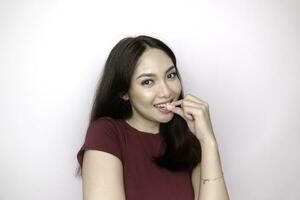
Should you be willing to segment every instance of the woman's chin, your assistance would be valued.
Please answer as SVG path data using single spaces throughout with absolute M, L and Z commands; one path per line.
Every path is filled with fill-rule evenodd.
M 174 116 L 174 113 L 171 113 L 165 116 L 159 118 L 161 119 L 157 120 L 161 123 L 166 123 L 172 120 Z

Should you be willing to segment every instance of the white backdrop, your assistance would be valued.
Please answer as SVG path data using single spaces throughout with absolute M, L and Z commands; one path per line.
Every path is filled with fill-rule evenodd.
M 230 0 L 182 1 L 95 1 L 53 0 L 49 1 L 35 0 L 0 0 L 0 7 L 0 144 L 0 200 L 36 200 L 71 199 L 78 200 L 82 198 L 81 179 L 75 176 L 77 165 L 76 154 L 83 141 L 96 85 L 101 70 L 111 48 L 123 37 L 144 34 L 160 38 L 172 48 L 177 56 L 179 69 L 182 75 L 185 92 L 195 95 L 209 103 L 212 121 L 219 148 L 228 189 L 232 200 L 293 200 L 300 199 L 300 172 L 299 124 L 300 106 L 299 80 L 300 70 L 300 29 L 300 1 L 285 0 L 247 1 Z

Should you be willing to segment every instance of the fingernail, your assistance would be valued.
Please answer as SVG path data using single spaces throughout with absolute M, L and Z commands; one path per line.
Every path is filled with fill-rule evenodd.
M 168 104 L 167 107 L 168 110 L 172 110 L 175 106 L 170 104 Z

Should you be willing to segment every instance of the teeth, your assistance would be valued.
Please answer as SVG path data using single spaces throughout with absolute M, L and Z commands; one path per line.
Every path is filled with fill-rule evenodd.
M 169 102 L 167 103 L 158 104 L 154 105 L 155 107 L 164 108 L 169 104 L 171 103 Z
M 166 107 L 166 104 L 157 104 L 156 107 L 158 107 L 162 108 Z
M 166 103 L 162 104 L 156 104 L 155 107 L 164 108 L 168 105 L 166 104 L 170 104 L 169 103 Z

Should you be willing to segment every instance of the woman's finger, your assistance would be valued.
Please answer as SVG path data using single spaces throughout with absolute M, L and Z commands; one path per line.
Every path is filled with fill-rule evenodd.
M 207 108 L 209 106 L 207 102 L 203 100 L 198 98 L 195 96 L 188 94 L 190 95 L 186 95 L 185 98 L 188 99 L 192 100 L 202 105 L 205 105 Z
M 193 99 L 185 99 L 185 103 L 188 105 L 192 105 L 194 106 L 199 105 L 203 105 L 203 103 L 199 101 L 197 101 Z M 176 101 L 170 103 L 170 105 L 172 105 L 177 106 L 182 104 L 183 103 L 183 99 Z
M 183 109 L 180 107 L 176 107 L 173 105 L 167 105 L 167 109 L 179 115 L 183 118 L 185 119 L 186 118 L 190 120 L 194 120 L 193 116 L 191 115 L 193 114 L 185 113 L 184 113 Z
M 179 100 L 178 100 L 170 103 L 170 104 L 175 106 L 183 104 L 182 103 L 183 99 Z
M 168 109 L 173 112 L 179 115 L 183 118 L 184 118 L 184 116 L 182 108 L 173 106 L 167 106 L 167 110 Z

